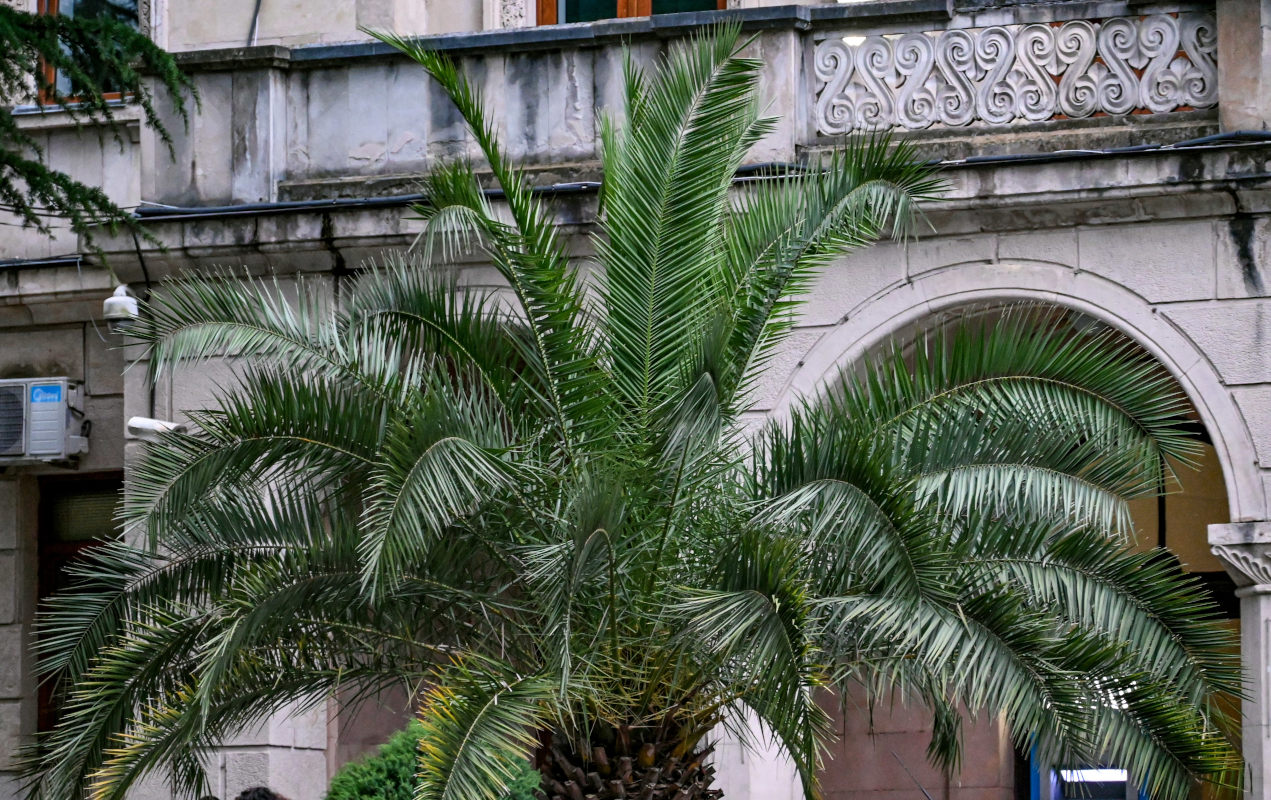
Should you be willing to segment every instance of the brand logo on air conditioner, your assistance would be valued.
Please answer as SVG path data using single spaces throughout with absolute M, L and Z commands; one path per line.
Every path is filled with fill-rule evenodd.
M 62 387 L 58 384 L 51 385 L 32 385 L 30 389 L 30 403 L 59 403 L 62 399 Z

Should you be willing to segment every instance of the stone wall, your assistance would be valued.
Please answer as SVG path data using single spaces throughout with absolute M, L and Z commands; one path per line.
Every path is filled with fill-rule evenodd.
M 351 0 L 339 3 L 315 3 L 296 0 L 219 0 L 215 3 L 181 2 L 177 0 L 151 0 L 147 22 L 162 34 L 163 45 L 172 52 L 269 44 L 288 45 L 333 42 L 365 41 L 369 37 L 358 29 L 362 27 L 413 35 L 479 30 L 486 27 L 481 3 L 474 0 Z
M 838 739 L 827 752 L 822 780 L 824 800 L 914 800 L 926 793 L 939 800 L 1015 800 L 1015 752 L 1004 727 L 984 717 L 964 725 L 962 771 L 947 775 L 927 762 L 926 750 L 931 738 L 930 714 L 898 698 L 881 699 L 871 713 L 863 693 L 857 691 L 843 703 L 827 698 L 823 704 L 832 711 Z

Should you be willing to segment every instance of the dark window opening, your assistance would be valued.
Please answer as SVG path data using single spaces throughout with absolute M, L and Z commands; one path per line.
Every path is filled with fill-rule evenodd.
M 577 22 L 594 21 L 618 17 L 617 0 L 563 0 L 563 22 Z
M 1030 756 L 1016 747 L 1013 750 L 1014 761 L 1013 766 L 1013 781 L 1014 785 L 1013 800 L 1032 800 L 1032 768 Z
M 719 4 L 710 0 L 652 0 L 651 10 L 653 14 L 659 14 L 715 10 L 719 8 Z
M 1240 619 L 1239 599 L 1235 594 L 1237 586 L 1226 571 L 1216 571 L 1214 572 L 1195 572 L 1191 573 L 1201 584 L 1211 597 L 1221 614 L 1223 618 L 1230 620 Z
M 588 22 L 618 18 L 647 16 L 661 14 L 718 10 L 726 7 L 726 0 L 538 0 L 537 10 L 539 25 L 563 23 Z
M 47 477 L 40 480 L 39 490 L 37 595 L 40 601 L 69 587 L 74 580 L 67 569 L 91 549 L 119 537 L 121 533 L 117 518 L 122 496 L 123 481 L 121 474 L 102 476 Z M 38 699 L 38 730 L 50 730 L 57 722 L 59 705 L 53 685 L 47 681 L 40 684 Z

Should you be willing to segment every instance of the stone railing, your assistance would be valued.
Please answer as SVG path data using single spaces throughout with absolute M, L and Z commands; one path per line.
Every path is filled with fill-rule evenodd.
M 1017 122 L 1211 108 L 1217 104 L 1217 31 L 1213 13 L 1184 12 L 1047 23 L 1015 24 L 887 34 L 817 33 L 814 40 L 815 125 L 818 135 L 837 135 L 857 130 L 920 129 L 936 126 L 1001 125 Z
M 1004 151 L 1035 152 L 1179 141 L 1214 133 L 1220 92 L 1214 4 L 1200 0 L 1154 3 L 1147 14 L 1129 0 L 1083 0 L 976 7 L 977 0 L 875 0 L 851 4 L 812 4 L 427 37 L 426 45 L 450 53 L 481 88 L 510 155 L 542 171 L 541 183 L 597 180 L 597 113 L 621 108 L 624 52 L 648 69 L 672 42 L 724 17 L 740 21 L 750 36 L 747 52 L 765 64 L 761 88 L 767 110 L 778 122 L 750 153 L 752 162 L 793 161 L 851 131 L 878 129 L 918 132 L 936 158 L 956 158 Z M 197 169 L 174 169 L 162 143 L 142 147 L 141 195 L 152 202 L 177 206 L 209 206 L 415 192 L 415 177 L 454 157 L 481 158 L 453 109 L 424 71 L 379 42 L 293 47 L 269 46 L 181 54 L 203 97 L 203 114 L 188 128 L 171 118 L 177 164 L 197 164 Z

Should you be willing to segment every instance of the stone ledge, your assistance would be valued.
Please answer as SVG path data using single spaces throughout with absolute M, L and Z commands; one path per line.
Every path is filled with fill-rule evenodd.
M 1075 158 L 1099 158 L 1098 150 L 1151 145 L 1161 146 L 1218 133 L 1215 110 L 1163 114 L 1056 121 L 1020 126 L 930 129 L 923 131 L 900 131 L 892 134 L 895 139 L 912 144 L 919 159 L 948 160 L 997 156 L 1005 152 Z M 421 175 L 417 173 L 383 173 L 364 175 L 338 175 L 284 180 L 279 183 L 279 199 L 286 201 L 311 201 L 335 198 L 359 198 L 409 194 L 420 191 Z M 533 186 L 603 180 L 598 160 L 522 165 Z M 798 148 L 800 155 L 814 154 L 841 145 L 842 139 L 822 138 L 812 146 Z M 1106 157 L 1124 156 L 1128 153 L 1109 153 Z M 1184 153 L 1185 149 L 1155 152 Z
M 896 130 L 891 133 L 893 138 L 912 145 L 919 157 L 942 160 L 995 156 L 1005 153 L 1036 153 L 1083 152 L 1093 156 L 1092 151 L 1151 145 L 1163 146 L 1218 133 L 1217 109 L 1204 110 L 1144 115 L 1108 116 L 1012 124 L 996 126 L 980 125 L 957 128 L 949 127 L 934 127 L 921 130 Z M 820 136 L 804 149 L 809 153 L 840 145 L 844 137 Z
M 339 176 L 284 180 L 279 183 L 279 199 L 285 201 L 313 201 L 334 198 L 364 198 L 413 194 L 421 191 L 422 176 L 416 172 L 393 174 Z M 599 182 L 603 178 L 599 161 L 567 162 L 538 165 L 520 164 L 531 186 L 545 186 L 583 182 Z M 486 186 L 493 185 L 489 171 L 478 171 L 478 175 Z
M 1271 544 L 1271 521 L 1252 521 L 1215 524 L 1208 525 L 1208 540 L 1211 545 L 1218 545 L 1225 546 L 1247 544 Z
M 75 129 L 90 129 L 96 126 L 109 127 L 109 122 L 97 122 L 88 118 L 85 111 L 75 116 L 63 106 L 51 106 L 47 107 L 26 105 L 14 109 L 12 113 L 18 128 L 27 131 L 45 131 Z M 135 144 L 143 117 L 142 109 L 135 102 L 111 102 L 108 106 L 114 124 L 122 131 L 127 131 Z
M 369 257 L 410 245 L 422 228 L 403 208 L 340 207 L 323 209 L 297 207 L 287 213 L 219 220 L 214 228 L 199 219 L 186 220 L 176 216 L 147 223 L 147 226 L 168 247 L 166 252 L 146 248 L 144 255 L 154 280 L 181 269 L 198 269 L 234 264 L 249 269 L 284 273 L 352 270 Z M 1024 231 L 1043 221 L 1048 225 L 1092 225 L 1142 221 L 1142 208 L 1161 206 L 1154 222 L 1214 214 L 1212 191 L 1224 188 L 1214 183 L 1190 187 L 1133 186 L 1114 193 L 1102 192 L 1098 197 L 1067 198 L 1057 195 L 1029 198 L 1025 203 L 1019 197 L 979 198 L 958 205 L 971 210 L 968 218 L 979 231 L 990 226 L 995 232 Z M 560 212 L 563 235 L 589 225 L 594 219 L 595 194 L 575 194 L 553 201 Z M 103 241 L 113 267 L 124 282 L 142 279 L 132 243 Z M 929 208 L 929 219 L 943 231 L 951 209 L 943 205 Z M 967 210 L 953 211 L 953 216 L 969 214 Z M 209 231 L 221 231 L 223 234 L 209 237 Z M 1234 183 L 1225 187 L 1228 192 L 1237 188 Z M 1180 199 L 1171 189 L 1186 195 Z
M 189 72 L 210 72 L 270 68 L 280 69 L 288 67 L 291 61 L 291 48 L 279 45 L 259 45 L 257 46 L 211 49 L 172 53 L 173 57 L 182 68 Z

